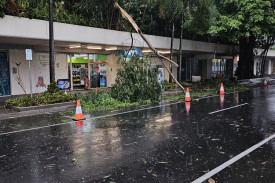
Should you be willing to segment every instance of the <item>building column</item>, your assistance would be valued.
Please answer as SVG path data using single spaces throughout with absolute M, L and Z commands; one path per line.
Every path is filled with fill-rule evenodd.
M 89 86 L 89 90 L 91 87 L 91 81 L 90 78 L 91 80 L 90 76 L 91 72 L 90 63 L 90 54 L 88 54 L 88 72 Z
M 72 56 L 70 53 L 69 57 L 70 55 L 70 74 L 71 86 L 71 90 L 73 90 L 73 83 L 72 70 Z

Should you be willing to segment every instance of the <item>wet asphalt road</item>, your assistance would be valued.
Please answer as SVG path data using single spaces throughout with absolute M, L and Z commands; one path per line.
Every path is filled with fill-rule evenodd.
M 267 88 L 259 87 L 245 92 L 226 94 L 224 99 L 219 96 L 206 98 L 190 102 L 190 111 L 185 110 L 189 107 L 187 103 L 161 103 L 156 107 L 147 106 L 131 109 L 135 112 L 117 111 L 96 112 L 89 114 L 85 113 L 86 120 L 82 122 L 71 122 L 72 112 L 41 115 L 16 119 L 0 120 L 0 182 L 128 182 L 191 182 L 271 135 L 275 133 L 275 86 L 269 86 Z M 259 182 L 270 183 L 275 182 L 275 138 L 212 177 L 217 182 Z M 211 114 L 209 113 L 230 107 L 230 109 Z

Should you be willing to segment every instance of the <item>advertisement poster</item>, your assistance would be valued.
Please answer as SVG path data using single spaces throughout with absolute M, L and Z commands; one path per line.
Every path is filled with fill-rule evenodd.
M 59 89 L 63 90 L 68 89 L 70 89 L 70 80 L 68 79 L 59 79 L 58 81 L 57 79 L 57 84 L 59 88 Z
M 49 55 L 44 53 L 38 53 L 36 58 L 34 61 L 34 75 L 35 89 L 35 93 L 41 93 L 46 91 L 47 90 L 47 86 L 50 82 L 49 69 Z
M 34 77 L 35 87 L 34 89 L 35 93 L 42 93 L 46 91 L 47 90 L 47 86 L 50 82 L 49 67 L 49 54 L 45 53 L 37 53 L 36 55 L 35 53 L 34 66 Z M 66 55 L 64 54 L 56 54 L 54 55 L 55 63 L 55 79 L 61 79 L 66 78 L 68 77 L 68 73 Z

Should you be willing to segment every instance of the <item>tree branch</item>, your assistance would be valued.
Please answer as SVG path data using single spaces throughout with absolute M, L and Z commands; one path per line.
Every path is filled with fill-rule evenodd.
M 179 65 L 175 62 L 169 59 L 162 55 L 156 50 L 142 33 L 142 32 L 138 26 L 129 14 L 118 5 L 119 4 L 115 2 L 114 5 L 116 9 L 117 7 L 120 11 L 122 15 L 122 17 L 130 22 L 136 31 L 142 38 L 147 44 L 150 49 L 158 56 L 170 62 L 176 66 L 177 68 L 178 66 Z
M 136 31 L 146 43 L 151 50 L 159 57 L 162 63 L 168 72 L 174 80 L 176 83 L 182 90 L 185 93 L 184 87 L 179 83 L 173 74 L 169 69 L 167 65 L 164 63 L 163 59 L 164 59 L 175 65 L 177 68 L 178 66 L 179 65 L 175 62 L 167 58 L 159 53 L 151 44 L 143 34 L 142 32 L 131 16 L 124 10 L 121 8 L 117 2 L 115 2 L 114 5 L 114 7 L 120 10 L 122 17 L 130 22 Z

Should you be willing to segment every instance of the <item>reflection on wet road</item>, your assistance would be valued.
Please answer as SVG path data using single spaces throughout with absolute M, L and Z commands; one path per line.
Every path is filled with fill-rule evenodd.
M 86 114 L 87 121 L 71 122 L 72 112 L 43 115 L 34 117 L 4 120 L 0 122 L 1 133 L 0 138 L 0 182 L 191 182 L 201 176 L 254 145 L 275 132 L 275 86 L 268 86 L 268 89 L 256 88 L 249 91 L 201 99 L 187 104 L 183 102 L 169 105 L 164 104 L 144 110 L 135 109 L 135 112 L 114 111 Z M 219 182 L 271 182 L 275 180 L 274 174 L 275 170 L 275 140 L 274 139 L 211 178 Z M 208 113 L 230 108 L 230 109 L 211 114 Z M 37 128 L 32 130 L 17 132 L 19 130 L 26 130 L 30 128 Z M 38 129 L 37 127 L 55 125 Z M 3 134 L 12 131 L 16 133 Z M 94 117 L 108 115 L 104 117 Z

